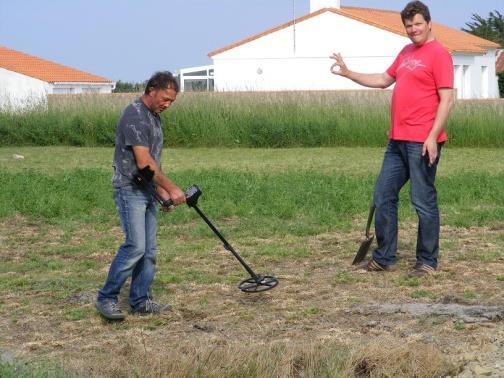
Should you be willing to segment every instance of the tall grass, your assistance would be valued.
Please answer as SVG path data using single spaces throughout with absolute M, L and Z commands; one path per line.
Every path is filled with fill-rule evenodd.
M 336 146 L 382 146 L 386 141 L 389 124 L 390 91 L 351 91 L 347 92 L 215 93 L 181 93 L 172 108 L 162 114 L 166 144 L 170 146 L 187 147 L 313 147 Z M 24 113 L 0 113 L 0 146 L 15 146 L 26 145 L 113 146 L 115 126 L 121 112 L 135 95 L 115 95 L 52 96 L 47 106 Z M 448 125 L 450 145 L 468 147 L 504 147 L 503 119 L 504 115 L 504 101 L 457 101 Z

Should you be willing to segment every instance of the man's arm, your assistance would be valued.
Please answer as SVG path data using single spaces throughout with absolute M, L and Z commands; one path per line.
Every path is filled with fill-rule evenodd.
M 385 72 L 372 74 L 360 73 L 349 70 L 346 65 L 340 54 L 333 54 L 330 58 L 335 60 L 335 62 L 331 67 L 331 73 L 347 78 L 359 84 L 367 87 L 376 88 L 386 88 L 393 84 L 396 81 L 392 77 Z
M 153 180 L 156 185 L 162 189 L 159 192 L 162 197 L 165 197 L 163 191 L 165 191 L 176 206 L 177 205 L 185 202 L 185 194 L 176 184 L 163 174 L 159 166 L 150 154 L 148 147 L 140 146 L 132 146 L 136 162 L 138 168 L 142 169 L 148 166 L 154 173 Z M 168 198 L 162 198 L 166 200 Z
M 422 154 L 423 157 L 427 153 L 429 160 L 429 167 L 433 164 L 437 158 L 438 151 L 437 148 L 437 140 L 440 133 L 445 127 L 449 114 L 454 102 L 453 97 L 453 89 L 449 88 L 439 88 L 438 92 L 440 100 L 433 126 L 426 140 L 423 145 Z

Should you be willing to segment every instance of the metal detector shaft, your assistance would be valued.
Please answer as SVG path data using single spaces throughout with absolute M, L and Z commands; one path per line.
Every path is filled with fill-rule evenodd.
M 210 221 L 202 211 L 194 203 L 193 207 L 205 222 L 219 238 L 223 242 L 224 248 L 232 253 L 242 265 L 255 281 L 259 281 L 260 279 L 241 257 L 226 240 L 223 236 L 218 230 Z

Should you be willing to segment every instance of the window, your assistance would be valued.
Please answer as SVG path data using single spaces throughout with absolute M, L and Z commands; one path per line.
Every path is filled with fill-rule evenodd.
M 53 87 L 53 94 L 73 94 L 74 92 L 74 88 L 72 87 Z
M 82 93 L 87 94 L 95 93 L 99 93 L 100 92 L 100 88 L 98 87 L 83 87 L 82 89 Z

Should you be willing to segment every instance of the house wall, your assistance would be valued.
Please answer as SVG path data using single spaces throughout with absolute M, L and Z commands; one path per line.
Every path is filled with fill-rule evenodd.
M 111 93 L 115 86 L 115 83 L 50 83 L 28 76 L 2 68 L 0 68 L 0 110 L 16 111 L 29 109 L 37 106 L 46 104 L 48 94 L 74 94 Z
M 333 61 L 328 58 L 334 52 L 340 52 L 349 68 L 355 71 L 368 73 L 383 72 L 388 68 L 397 54 L 410 40 L 406 37 L 330 12 L 326 12 L 287 28 L 282 29 L 213 56 L 216 91 L 270 91 L 293 90 L 334 90 L 367 89 L 347 79 L 331 74 L 329 70 Z M 495 73 L 495 50 L 490 50 L 484 55 L 468 55 L 454 54 L 455 84 L 458 98 L 499 98 L 497 79 Z
M 115 83 L 85 83 L 65 82 L 60 83 L 50 83 L 50 90 L 49 94 L 94 94 L 111 93 L 115 87 Z
M 299 23 L 295 26 L 296 37 L 294 42 L 294 27 L 288 27 L 232 49 L 213 56 L 215 72 L 215 88 L 219 91 L 250 91 L 354 89 L 364 88 L 347 79 L 331 74 L 329 70 L 332 62 L 328 57 L 334 52 L 340 52 L 351 69 L 363 72 L 384 72 L 392 62 L 396 55 L 409 40 L 403 37 L 331 12 L 326 12 Z M 352 29 L 351 33 L 345 32 Z
M 46 102 L 47 95 L 50 90 L 49 84 L 43 81 L 21 74 L 8 70 L 0 68 L 0 110 L 21 110 L 37 106 Z
M 495 50 L 491 49 L 484 55 L 453 54 L 453 58 L 455 79 L 455 87 L 457 90 L 457 98 L 463 99 L 478 98 L 499 98 L 498 84 L 495 69 Z

